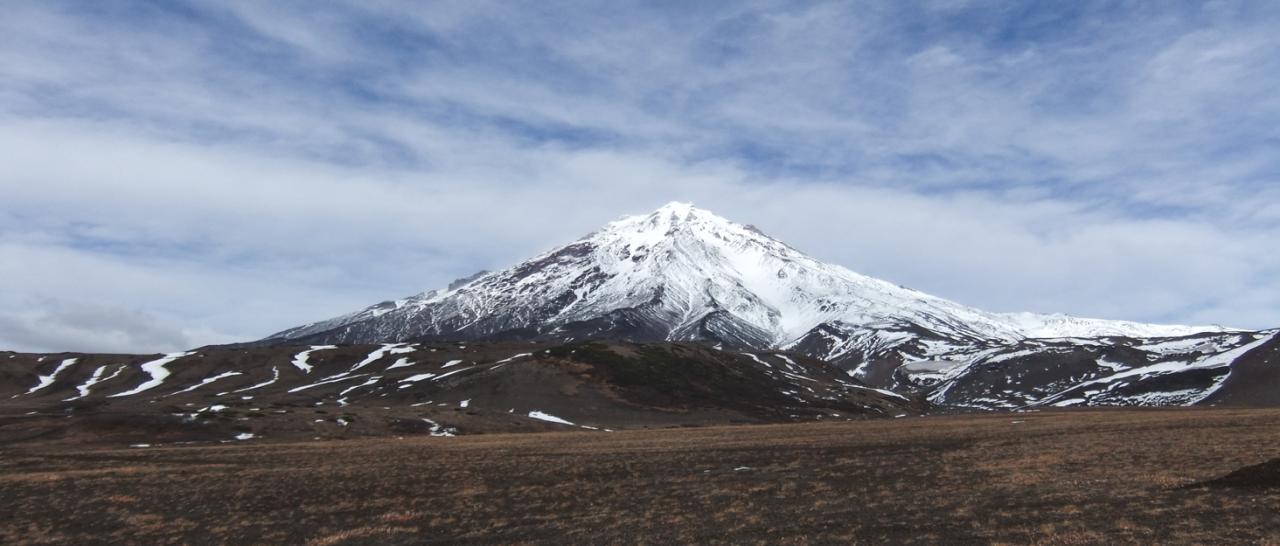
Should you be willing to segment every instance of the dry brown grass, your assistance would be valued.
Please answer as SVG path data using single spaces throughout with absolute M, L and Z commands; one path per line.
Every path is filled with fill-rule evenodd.
M 428 542 L 506 543 L 949 544 L 1276 544 L 1280 531 L 1280 490 L 1183 487 L 1280 456 L 1280 410 L 1197 410 L 1193 411 L 1107 411 L 943 417 L 864 422 L 640 431 L 612 434 L 559 433 L 113 450 L 76 453 L 57 447 L 9 449 L 0 455 L 0 543 L 67 544 L 101 541 L 144 543 L 208 543 L 413 544 Z

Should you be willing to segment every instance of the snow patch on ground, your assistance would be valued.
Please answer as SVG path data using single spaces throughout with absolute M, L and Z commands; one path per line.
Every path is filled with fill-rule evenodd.
M 1175 339 L 1161 339 L 1149 340 L 1136 346 L 1137 349 L 1162 355 L 1183 354 L 1195 352 L 1208 353 L 1217 353 L 1232 345 L 1248 342 L 1248 337 L 1244 335 L 1235 335 L 1231 336 L 1197 337 Z
M 859 385 L 850 383 L 843 381 L 838 382 L 847 387 L 872 391 L 888 396 L 910 402 L 910 398 L 889 390 Z
M 389 354 L 402 354 L 415 351 L 415 348 L 404 343 L 391 343 L 385 344 L 368 354 L 365 359 L 354 365 L 349 371 L 357 371 L 365 366 L 378 360 Z
M 240 372 L 227 372 L 203 379 L 201 382 L 173 393 L 167 396 L 172 396 L 192 391 L 221 379 L 235 376 L 244 375 Z
M 558 417 L 536 410 L 528 412 L 527 416 L 534 419 L 566 425 L 574 425 L 574 423 Z
M 456 428 L 443 426 L 433 420 L 426 418 L 421 419 L 431 425 L 431 429 L 429 431 L 429 435 L 437 437 L 451 437 L 455 436 L 457 431 Z
M 899 368 L 910 377 L 914 379 L 941 378 L 946 376 L 949 372 L 965 366 L 968 362 L 964 361 L 938 360 L 920 360 L 904 364 Z
M 105 365 L 97 368 L 91 377 L 84 383 L 76 387 L 79 395 L 63 400 L 70 401 L 86 397 L 90 393 L 90 389 L 95 385 L 112 379 L 120 375 L 127 367 L 126 365 L 120 365 L 110 376 L 102 377 L 105 369 L 109 366 Z
M 1114 372 L 1118 372 L 1128 368 L 1127 364 L 1116 362 L 1112 362 L 1103 357 L 1101 357 L 1096 360 L 1096 364 L 1100 367 L 1105 368 Z
M 433 373 L 424 373 L 407 377 L 400 380 L 399 383 L 404 384 L 408 384 L 413 383 L 424 380 L 429 379 L 437 375 Z
M 286 391 L 289 393 L 294 393 L 320 386 L 339 382 L 365 376 L 369 374 L 361 374 L 349 375 L 349 372 L 343 372 L 324 379 L 318 382 L 293 388 Z
M 438 381 L 446 377 L 465 371 L 472 369 L 474 366 L 473 367 L 463 368 L 452 371 L 438 376 L 433 379 L 433 381 Z
M 234 393 L 238 393 L 250 391 L 270 385 L 276 382 L 279 378 L 280 373 L 278 367 L 273 367 L 273 376 L 270 380 L 230 392 Z
M 785 364 L 788 369 L 793 372 L 799 372 L 803 370 L 794 360 L 785 355 L 779 354 L 775 354 L 774 356 L 782 360 Z
M 499 361 L 495 362 L 495 364 L 501 364 L 510 362 L 517 359 L 532 356 L 532 353 L 520 353 Z
M 411 366 L 417 363 L 410 361 L 408 357 L 400 358 L 394 363 L 386 368 L 388 370 Z
M 812 382 L 817 382 L 817 380 L 804 376 L 796 374 L 791 373 L 786 371 L 779 370 L 779 372 L 788 377 L 793 379 L 797 379 Z
M 181 358 L 196 354 L 193 352 L 181 352 L 179 353 L 170 353 L 159 359 L 145 363 L 141 365 L 142 370 L 150 376 L 149 380 L 128 391 L 108 396 L 111 397 L 120 397 L 134 395 L 151 389 L 163 383 L 164 379 L 168 377 L 171 373 L 164 367 L 168 364 Z
M 293 365 L 301 370 L 305 373 L 310 373 L 313 368 L 314 367 L 307 362 L 312 352 L 335 349 L 338 347 L 334 345 L 322 345 L 320 346 L 311 346 L 310 348 L 299 353 L 295 356 L 292 362 Z
M 38 383 L 24 394 L 31 394 L 52 385 L 60 373 L 77 362 L 77 358 L 64 359 L 49 375 L 42 375 L 38 377 Z
M 375 384 L 381 380 L 381 376 L 373 376 L 368 380 L 361 384 L 349 387 L 339 392 L 339 397 L 344 397 L 349 393 L 357 389 Z M 345 402 L 345 398 L 340 401 Z M 345 403 L 341 403 L 340 405 L 346 405 Z

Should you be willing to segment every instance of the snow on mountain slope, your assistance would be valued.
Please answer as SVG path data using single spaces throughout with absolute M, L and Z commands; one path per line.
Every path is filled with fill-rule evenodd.
M 1205 333 L 1183 338 L 1146 339 L 1122 338 L 1054 340 L 1032 340 L 952 360 L 922 360 L 903 365 L 895 372 L 901 387 L 922 387 L 931 402 L 939 406 L 999 409 L 1046 407 L 1121 405 L 1163 406 L 1197 404 L 1221 392 L 1241 359 L 1268 360 L 1275 353 L 1280 330 L 1256 332 Z M 1274 390 L 1275 378 L 1262 380 Z
M 1180 336 L 1223 329 L 1219 327 L 1166 326 L 1028 313 L 1005 314 L 985 312 L 815 260 L 749 226 L 736 224 L 687 204 L 671 203 L 648 215 L 625 217 L 579 240 L 502 271 L 486 274 L 443 290 L 433 290 L 402 300 L 385 302 L 345 316 L 280 332 L 268 340 L 306 339 L 317 343 L 390 342 L 424 337 L 469 339 L 552 336 L 706 341 L 756 349 L 803 346 L 817 335 L 839 336 L 846 353 L 822 355 L 836 358 L 854 353 L 864 361 L 873 355 L 867 349 L 884 350 L 924 340 L 962 348 L 985 343 L 1010 343 L 1029 338 Z

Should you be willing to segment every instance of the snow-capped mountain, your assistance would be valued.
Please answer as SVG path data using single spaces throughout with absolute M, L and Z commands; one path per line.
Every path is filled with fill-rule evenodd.
M 1004 314 L 985 312 L 818 261 L 752 227 L 737 224 L 687 204 L 671 203 L 647 215 L 625 217 L 579 240 L 502 271 L 484 274 L 446 289 L 429 291 L 403 300 L 381 303 L 352 314 L 279 332 L 268 339 L 320 339 L 331 342 L 383 342 L 423 337 L 472 338 L 538 336 L 551 334 L 707 341 L 754 348 L 787 347 L 828 329 L 873 333 L 917 329 L 959 340 L 1015 341 L 1030 338 L 1121 336 L 1138 337 L 1186 335 L 1223 329 L 1219 327 L 1166 326 L 1028 313 Z
M 316 343 L 380 343 L 412 340 L 547 339 L 561 341 L 596 338 L 644 341 L 700 341 L 725 349 L 783 350 L 823 359 L 874 385 L 925 393 L 944 405 L 983 405 L 972 398 L 996 400 L 987 406 L 1010 407 L 1035 403 L 1053 394 L 1038 391 L 1030 394 L 1011 388 L 1007 397 L 972 394 L 983 389 L 949 388 L 1002 361 L 1042 367 L 1070 352 L 1090 370 L 1073 369 L 1049 381 L 1064 390 L 1074 375 L 1082 382 L 1100 378 L 1092 369 L 1134 370 L 1154 363 L 1216 369 L 1215 358 L 1272 337 L 1213 326 L 1157 325 L 1046 314 L 987 312 L 820 262 L 750 226 L 737 224 L 687 204 L 671 203 L 649 214 L 622 218 L 576 241 L 502 271 L 486 273 L 399 301 L 385 302 L 348 315 L 283 331 L 264 340 Z M 1124 363 L 1112 355 L 1111 369 L 1099 364 L 1098 347 L 1133 346 Z M 1168 343 L 1180 347 L 1178 340 L 1189 340 L 1183 352 L 1146 353 L 1140 348 Z M 1222 373 L 1212 378 L 1198 387 L 1202 391 L 1220 383 Z M 1125 376 L 1134 381 L 1149 377 L 1137 372 Z M 1049 388 L 1037 383 L 1026 389 Z M 1091 360 L 1077 351 L 1098 356 Z

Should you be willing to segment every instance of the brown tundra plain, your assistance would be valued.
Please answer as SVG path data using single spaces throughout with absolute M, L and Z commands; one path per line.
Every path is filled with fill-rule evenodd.
M 833 544 L 1280 544 L 1280 409 L 1099 410 L 919 417 L 869 421 L 591 432 L 560 432 L 442 437 L 417 436 L 139 448 L 83 448 L 61 443 L 22 442 L 0 447 L 0 544 L 609 544 L 614 543 Z

